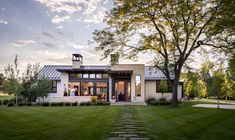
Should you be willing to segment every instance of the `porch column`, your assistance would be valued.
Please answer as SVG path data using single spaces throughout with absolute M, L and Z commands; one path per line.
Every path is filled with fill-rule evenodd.
M 112 96 L 112 79 L 109 75 L 109 102 L 111 102 Z

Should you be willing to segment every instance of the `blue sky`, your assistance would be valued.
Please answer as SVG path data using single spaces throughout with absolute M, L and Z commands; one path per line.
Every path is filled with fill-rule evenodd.
M 40 62 L 41 66 L 48 64 L 71 64 L 71 53 L 81 53 L 84 57 L 84 64 L 108 64 L 108 60 L 100 61 L 101 56 L 101 52 L 96 52 L 95 49 L 96 44 L 88 44 L 88 40 L 92 40 L 92 32 L 97 29 L 101 29 L 105 27 L 103 20 L 106 11 L 112 8 L 112 1 L 106 0 L 1 0 L 0 3 L 0 70 L 2 73 L 7 64 L 12 63 L 16 54 L 18 55 L 21 68 L 25 67 L 29 63 Z

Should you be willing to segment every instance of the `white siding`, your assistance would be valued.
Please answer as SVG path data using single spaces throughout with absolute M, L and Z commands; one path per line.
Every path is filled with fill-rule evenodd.
M 64 86 L 65 85 L 68 89 L 68 73 L 62 72 L 61 75 L 61 83 L 59 87 L 57 87 L 59 90 L 58 94 L 61 96 L 63 96 Z
M 146 99 L 151 98 L 159 99 L 162 98 L 162 93 L 156 93 L 156 81 L 145 81 L 145 89 L 146 89 L 145 91 L 146 95 Z M 178 99 L 179 101 L 182 97 L 182 85 L 178 85 Z M 172 93 L 164 93 L 163 96 L 165 98 L 168 100 L 171 100 L 172 98 Z

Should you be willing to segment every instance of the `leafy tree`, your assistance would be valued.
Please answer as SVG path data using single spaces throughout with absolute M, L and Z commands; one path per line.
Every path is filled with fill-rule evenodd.
M 219 70 L 215 70 L 213 73 L 213 77 L 211 91 L 211 95 L 214 95 L 218 100 L 218 109 L 219 107 L 219 98 L 220 98 L 223 96 L 222 92 L 223 93 L 222 89 L 222 85 L 224 81 L 223 80 L 224 75 L 223 72 L 223 68 L 221 64 L 218 69 Z
M 188 71 L 188 73 L 186 75 L 186 79 L 185 86 L 186 84 L 185 88 L 186 86 L 185 90 L 186 89 L 189 87 L 192 87 L 190 88 L 192 89 L 189 88 L 188 92 L 187 90 L 186 92 L 189 96 L 191 98 L 195 98 L 193 97 L 198 96 L 198 87 L 197 83 L 198 77 L 198 73 L 190 71 Z
M 22 88 L 21 89 L 21 85 L 20 83 L 21 79 L 19 75 L 18 60 L 18 59 L 16 54 L 14 62 L 14 66 L 12 65 L 8 65 L 5 69 L 5 76 L 6 78 L 3 83 L 3 87 L 6 93 L 12 95 L 13 93 L 16 97 L 16 104 L 18 104 L 18 96 Z
M 23 73 L 22 78 L 22 88 L 23 86 L 21 93 L 21 95 L 25 97 L 26 99 L 27 100 L 32 101 L 33 97 L 35 100 L 35 95 L 37 94 L 32 87 L 32 85 L 33 85 L 37 82 L 37 78 L 39 70 L 39 64 L 37 63 L 34 65 L 28 64 L 26 70 L 26 71 L 27 72 Z
M 166 80 L 162 80 L 160 81 L 159 90 L 162 94 L 162 98 L 163 98 L 163 94 L 167 92 L 168 88 L 168 85 Z
M 212 25 L 209 29 L 208 35 L 211 36 L 210 40 L 214 40 L 221 46 L 226 46 L 230 49 L 226 49 L 226 50 L 222 48 L 223 50 L 227 52 L 231 52 L 231 50 L 234 50 L 235 46 L 235 42 L 234 38 L 235 32 L 235 15 L 234 17 L 235 9 L 235 1 L 233 0 L 216 0 L 217 4 L 218 2 L 220 6 L 217 11 L 218 15 L 214 18 L 214 22 L 210 24 Z M 208 43 L 208 45 L 212 45 L 213 47 L 213 44 Z
M 227 73 L 226 73 L 223 78 L 223 81 L 221 89 L 222 88 L 221 90 L 226 99 L 227 102 L 227 99 L 233 96 L 233 81 L 230 79 L 229 78 Z
M 25 97 L 30 101 L 35 101 L 39 96 L 39 99 L 45 97 L 43 96 L 47 96 L 50 91 L 50 89 L 51 85 L 49 80 L 45 78 L 44 77 L 39 79 L 38 76 L 39 71 L 39 67 L 40 67 L 38 63 L 37 63 L 34 65 L 28 64 L 27 69 L 26 67 L 26 72 L 23 74 L 22 83 L 23 90 L 22 90 L 21 94 Z
M 136 59 L 139 53 L 143 53 L 148 52 L 152 53 L 153 58 L 152 59 L 153 65 L 160 69 L 165 75 L 172 88 L 172 104 L 177 106 L 177 86 L 178 86 L 182 68 L 186 62 L 195 51 L 205 45 L 212 44 L 209 46 L 218 47 L 224 47 L 211 40 L 211 35 L 215 36 L 220 33 L 219 31 L 209 35 L 211 28 L 209 28 L 213 25 L 221 7 L 221 2 L 213 0 L 206 0 L 208 1 L 200 0 L 195 1 L 189 0 L 169 0 L 165 1 L 153 0 L 133 1 L 119 0 L 114 2 L 114 6 L 107 15 L 105 21 L 108 27 L 101 30 L 95 30 L 93 39 L 98 43 L 99 47 L 96 49 L 103 51 L 103 57 L 106 58 L 113 53 L 118 53 L 121 58 Z
M 38 82 L 36 82 L 34 87 L 32 88 L 34 89 L 36 93 L 36 97 L 40 97 L 39 100 L 40 102 L 40 98 L 43 98 L 48 96 L 48 92 L 49 94 L 51 90 L 50 88 L 51 88 L 50 80 L 46 79 L 48 78 L 43 78 L 38 80 L 36 81 Z
M 191 94 L 193 89 L 193 84 L 192 80 L 190 80 L 186 82 L 185 85 L 185 95 L 188 97 L 190 97 Z
M 200 98 L 208 97 L 207 96 L 207 88 L 206 84 L 202 79 L 198 79 L 198 83 L 197 81 L 198 86 L 198 90 L 199 94 L 198 94 Z
M 211 72 L 214 66 L 213 62 L 209 61 L 207 61 L 202 64 L 200 70 L 199 68 L 199 72 L 200 80 L 201 78 L 204 82 L 208 82 L 208 80 L 212 77 Z
M 235 53 L 233 53 L 230 57 L 228 63 L 228 70 L 230 74 L 230 76 L 235 82 Z

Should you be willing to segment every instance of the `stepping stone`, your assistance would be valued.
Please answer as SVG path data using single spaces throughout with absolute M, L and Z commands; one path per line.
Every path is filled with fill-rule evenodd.
M 139 138 L 133 137 L 135 138 L 130 138 L 130 140 L 151 140 L 148 138 Z
M 108 140 L 126 140 L 126 138 L 118 137 L 109 137 Z
M 119 137 L 137 137 L 139 135 L 135 134 L 119 134 Z
M 111 132 L 109 133 L 118 134 L 126 134 L 127 132 L 122 131 L 120 132 Z
M 146 134 L 146 131 L 136 131 L 132 133 L 141 134 Z

